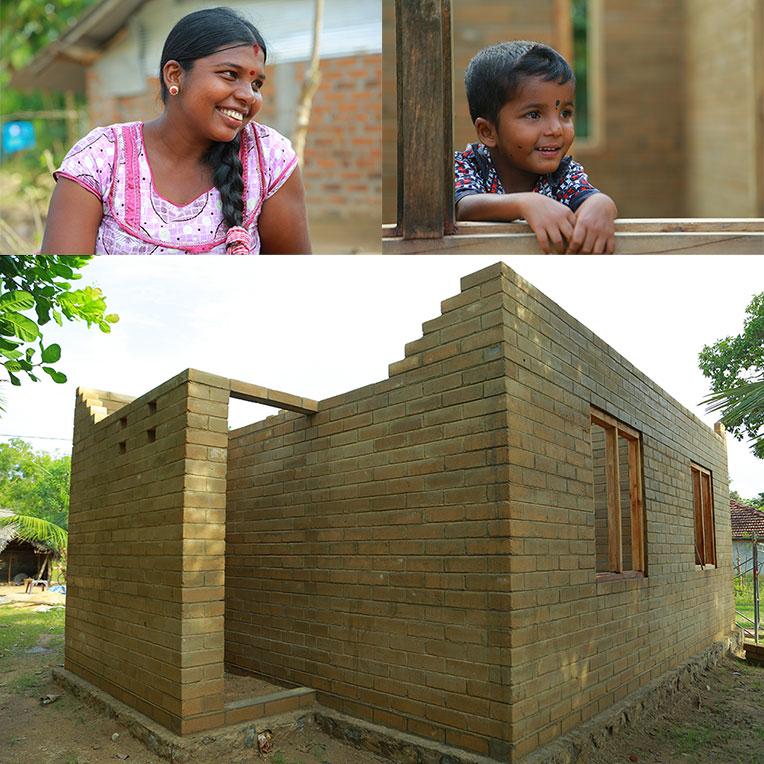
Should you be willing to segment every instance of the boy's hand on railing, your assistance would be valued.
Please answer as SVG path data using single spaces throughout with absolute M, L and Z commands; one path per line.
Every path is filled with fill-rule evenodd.
M 615 245 L 615 230 L 614 221 L 617 215 L 617 208 L 612 199 L 603 193 L 596 193 L 584 200 L 575 213 L 575 224 L 572 236 L 568 238 L 568 246 L 565 254 L 613 254 Z
M 566 206 L 555 200 L 537 193 L 530 192 L 515 195 L 523 216 L 533 231 L 542 250 L 547 254 L 554 252 L 561 254 L 565 251 L 565 241 L 570 241 L 573 236 L 576 223 L 576 215 Z

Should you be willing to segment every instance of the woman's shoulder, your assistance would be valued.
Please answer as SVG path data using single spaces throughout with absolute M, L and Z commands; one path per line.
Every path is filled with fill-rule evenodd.
M 117 135 L 122 128 L 133 128 L 137 127 L 142 123 L 135 121 L 134 122 L 118 123 L 102 126 L 97 126 L 90 130 L 79 142 L 87 141 L 91 142 L 102 138 L 112 141 L 116 140 Z
M 246 125 L 245 130 L 247 130 L 250 136 L 257 134 L 257 136 L 260 140 L 277 141 L 285 141 L 289 142 L 289 139 L 270 126 L 253 121 L 251 121 Z
M 281 186 L 297 165 L 297 157 L 290 140 L 271 127 L 259 123 L 251 122 L 245 127 L 248 146 L 247 150 L 250 172 L 262 171 L 266 198 L 274 193 Z
M 294 150 L 290 139 L 283 135 L 273 128 L 266 125 L 254 122 L 250 122 L 245 128 L 250 146 L 250 150 L 254 150 L 255 146 L 259 146 L 263 155 L 267 158 L 274 156 L 286 156 L 291 158 L 294 154 Z
M 111 125 L 101 126 L 97 126 L 92 129 L 75 143 L 67 154 L 67 158 L 84 153 L 95 153 L 107 155 L 113 155 L 115 146 L 117 143 L 120 130 L 125 127 L 130 128 L 141 124 L 137 122 L 130 122 L 128 123 L 116 123 Z
M 109 194 L 119 155 L 118 145 L 120 128 L 131 127 L 140 123 L 117 123 L 112 125 L 98 126 L 92 129 L 72 146 L 53 175 L 57 181 L 61 176 L 76 182 L 95 194 L 102 200 Z

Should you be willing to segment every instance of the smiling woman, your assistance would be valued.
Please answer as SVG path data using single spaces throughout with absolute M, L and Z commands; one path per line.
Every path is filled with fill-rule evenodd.
M 175 25 L 165 42 L 160 65 L 161 97 L 165 107 L 161 116 L 149 123 L 133 122 L 95 128 L 72 148 L 54 174 L 57 184 L 52 197 L 42 252 L 60 254 L 209 254 L 310 253 L 303 188 L 297 159 L 289 141 L 271 128 L 253 121 L 262 104 L 261 89 L 265 81 L 266 45 L 256 27 L 228 8 L 212 8 L 189 14 Z

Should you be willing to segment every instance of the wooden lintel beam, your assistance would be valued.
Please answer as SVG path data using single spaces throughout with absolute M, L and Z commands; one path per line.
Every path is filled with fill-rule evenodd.
M 308 415 L 316 413 L 318 409 L 317 401 L 264 387 L 236 380 L 230 380 L 230 397 L 241 400 L 263 404 Z

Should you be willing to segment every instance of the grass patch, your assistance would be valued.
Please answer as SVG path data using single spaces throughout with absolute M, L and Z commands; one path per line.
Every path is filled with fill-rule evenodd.
M 735 596 L 736 626 L 753 630 L 754 609 L 753 584 L 753 577 L 751 575 L 735 580 L 734 588 Z M 761 599 L 764 599 L 764 593 L 760 585 L 760 618 L 764 618 L 764 603 L 761 603 Z M 760 635 L 764 630 L 764 624 L 760 623 Z
M 275 752 L 271 760 L 272 764 L 302 764 L 301 760 L 294 760 L 286 758 L 283 753 L 279 752 Z
M 703 726 L 690 726 L 686 727 L 670 727 L 661 735 L 667 742 L 671 743 L 677 753 L 694 753 L 707 746 L 712 739 L 717 735 L 717 731 Z
M 37 690 L 47 684 L 49 677 L 49 673 L 46 669 L 40 672 L 28 673 L 23 673 L 16 676 L 8 683 L 7 687 L 10 692 L 16 694 L 36 694 Z
M 63 652 L 64 608 L 58 608 L 43 612 L 37 612 L 31 607 L 19 607 L 12 605 L 2 605 L 0 609 L 0 687 L 4 693 L 31 695 L 49 680 L 49 665 L 63 662 Z M 38 653 L 27 653 L 29 649 L 38 645 L 40 641 L 48 650 Z
M 60 645 L 63 641 L 64 621 L 65 608 L 60 607 L 44 612 L 37 612 L 32 608 L 19 608 L 6 605 L 0 607 L 0 658 L 18 656 L 37 644 L 43 634 L 54 634 L 61 639 L 51 640 L 51 648 L 54 641 Z

